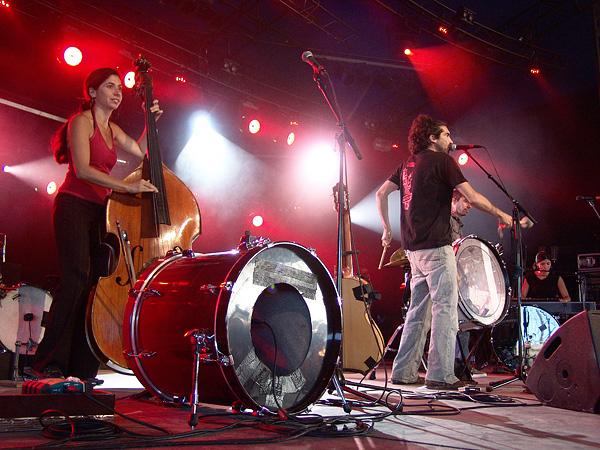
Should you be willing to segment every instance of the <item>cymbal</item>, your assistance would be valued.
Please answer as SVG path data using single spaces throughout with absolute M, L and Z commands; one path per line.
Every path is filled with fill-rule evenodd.
M 402 267 L 408 267 L 410 264 L 406 255 L 405 251 L 401 248 L 399 248 L 392 254 L 390 258 L 390 262 L 384 265 L 383 268 Z
M 408 260 L 402 261 L 403 260 L 398 260 L 386 264 L 382 267 L 384 268 L 403 267 L 409 267 L 410 265 L 409 261 Z

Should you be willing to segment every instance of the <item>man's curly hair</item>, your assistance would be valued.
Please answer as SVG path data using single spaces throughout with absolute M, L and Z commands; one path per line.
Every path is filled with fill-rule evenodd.
M 442 131 L 441 127 L 446 126 L 444 122 L 432 119 L 429 115 L 421 114 L 415 118 L 411 126 L 408 139 L 408 146 L 411 154 L 415 154 L 427 149 L 430 145 L 429 136 L 433 135 L 438 139 Z

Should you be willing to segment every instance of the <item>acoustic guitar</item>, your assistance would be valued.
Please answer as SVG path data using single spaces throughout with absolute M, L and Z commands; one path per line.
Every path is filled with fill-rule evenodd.
M 382 333 L 372 318 L 370 312 L 371 304 L 366 295 L 360 293 L 372 292 L 372 288 L 367 281 L 354 275 L 353 271 L 352 256 L 353 255 L 350 230 L 350 222 L 347 189 L 343 186 L 344 198 L 341 203 L 338 198 L 338 184 L 333 189 L 333 194 L 335 207 L 339 215 L 339 207 L 343 208 L 342 218 L 343 236 L 342 247 L 343 251 L 342 260 L 342 287 L 341 291 L 343 327 L 342 338 L 342 370 L 367 374 L 379 361 L 383 352 L 384 344 Z M 355 296 L 355 288 L 359 294 Z M 363 289 L 357 289 L 361 285 Z

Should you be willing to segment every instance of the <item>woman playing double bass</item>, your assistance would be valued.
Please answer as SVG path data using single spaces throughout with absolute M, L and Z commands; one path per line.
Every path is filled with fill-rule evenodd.
M 47 377 L 73 376 L 82 379 L 95 378 L 100 364 L 88 346 L 85 330 L 86 309 L 89 295 L 101 272 L 100 265 L 96 259 L 100 252 L 100 241 L 104 225 L 107 199 L 113 190 L 134 194 L 158 191 L 148 180 L 140 179 L 133 182 L 125 182 L 110 175 L 117 160 L 116 148 L 142 159 L 147 151 L 146 129 L 138 143 L 126 134 L 121 128 L 110 121 L 111 114 L 120 106 L 122 99 L 122 83 L 118 72 L 111 68 L 102 68 L 89 73 L 84 84 L 84 100 L 79 109 L 57 132 L 52 140 L 53 155 L 58 164 L 68 164 L 68 171 L 55 199 L 53 213 L 53 223 L 58 252 L 60 271 L 60 282 L 50 309 L 44 337 L 35 353 L 33 369 Z M 150 110 L 157 119 L 162 113 L 156 99 Z

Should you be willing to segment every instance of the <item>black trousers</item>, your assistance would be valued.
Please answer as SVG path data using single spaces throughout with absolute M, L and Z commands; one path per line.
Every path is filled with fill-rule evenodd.
M 86 310 L 91 289 L 96 283 L 99 276 L 105 272 L 106 263 L 102 261 L 101 231 L 104 227 L 105 215 L 105 206 L 90 202 L 66 193 L 58 193 L 55 199 L 53 213 L 53 223 L 58 252 L 60 271 L 60 282 L 53 299 L 50 309 L 43 339 L 36 351 L 33 364 L 34 370 L 41 371 L 51 365 L 58 367 L 65 376 L 73 376 L 83 379 L 96 377 L 99 366 L 99 362 L 90 349 L 87 340 L 85 330 Z

